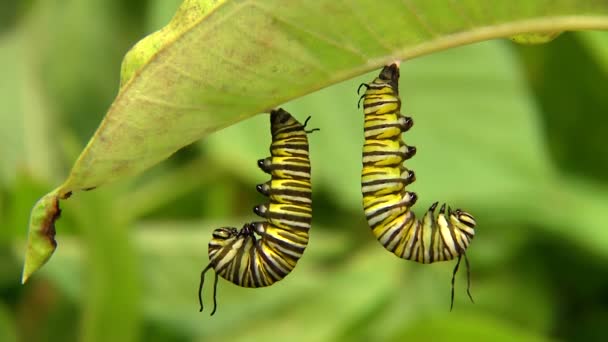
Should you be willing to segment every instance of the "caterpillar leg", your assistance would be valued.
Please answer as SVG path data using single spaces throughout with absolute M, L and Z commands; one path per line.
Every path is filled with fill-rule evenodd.
M 266 157 L 268 158 L 260 159 L 257 162 L 258 167 L 264 172 L 270 175 L 272 163 L 272 158 L 270 157 Z
M 267 197 L 268 197 L 270 193 L 271 187 L 270 181 L 268 182 L 256 185 L 256 190 L 261 194 Z
M 470 292 L 470 265 L 467 257 L 465 253 L 462 254 L 458 256 L 458 260 L 454 269 L 451 284 L 452 284 L 451 291 L 451 300 L 450 311 L 452 311 L 454 301 L 454 297 L 455 277 L 457 272 L 459 268 L 459 266 L 462 256 L 464 256 L 465 262 L 465 264 L 467 268 L 467 294 L 473 304 L 475 302 L 474 301 Z
M 200 307 L 199 312 L 203 312 L 203 305 L 202 292 L 204 284 L 204 278 L 205 274 L 208 270 L 212 269 L 212 265 L 210 264 L 201 272 L 201 276 L 199 286 L 198 294 Z M 217 306 L 217 302 L 216 297 L 218 280 L 219 278 L 217 273 L 215 273 L 214 285 L 213 290 L 213 302 L 214 304 L 213 309 L 210 315 L 212 316 L 216 312 Z
M 257 215 L 263 218 L 268 218 L 268 208 L 269 204 L 259 204 L 253 208 L 253 212 Z

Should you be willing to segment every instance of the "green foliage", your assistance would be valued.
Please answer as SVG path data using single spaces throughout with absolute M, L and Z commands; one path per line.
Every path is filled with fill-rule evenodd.
M 0 35 L 0 273 L 0 341 L 225 341 L 290 340 L 322 341 L 383 340 L 593 340 L 602 338 L 608 313 L 608 253 L 606 163 L 602 147 L 608 68 L 607 36 L 604 32 L 564 33 L 548 44 L 519 46 L 506 39 L 451 49 L 402 63 L 402 94 L 405 112 L 414 116 L 415 127 L 403 137 L 419 151 L 409 164 L 417 173 L 418 213 L 434 200 L 446 200 L 473 213 L 479 221 L 478 235 L 470 248 L 475 306 L 467 301 L 463 273 L 457 278 L 455 311 L 448 312 L 452 264 L 419 265 L 395 258 L 372 239 L 360 207 L 359 179 L 363 113 L 356 106 L 356 87 L 376 75 L 378 66 L 395 57 L 412 57 L 455 45 L 498 36 L 509 36 L 542 26 L 545 31 L 606 26 L 601 2 L 511 2 L 507 4 L 471 1 L 438 7 L 427 1 L 394 2 L 413 5 L 415 12 L 388 11 L 401 20 L 369 23 L 377 8 L 328 1 L 324 14 L 315 16 L 311 3 L 292 13 L 287 6 L 265 5 L 225 14 L 226 26 L 240 31 L 227 30 L 222 47 L 239 46 L 233 60 L 219 58 L 213 40 L 187 41 L 195 33 L 180 34 L 152 62 L 135 65 L 104 121 L 58 195 L 115 178 L 119 181 L 91 192 L 77 192 L 71 201 L 61 201 L 62 219 L 56 222 L 58 250 L 45 268 L 22 287 L 19 282 L 29 207 L 47 191 L 63 181 L 117 92 L 121 57 L 138 38 L 168 22 L 180 3 L 157 0 L 130 2 L 92 0 L 85 2 L 30 1 L 1 14 Z M 322 129 L 310 136 L 315 212 L 309 247 L 294 272 L 271 288 L 250 290 L 219 282 L 219 310 L 213 318 L 199 313 L 196 293 L 200 271 L 207 263 L 206 246 L 213 228 L 254 219 L 251 207 L 262 200 L 252 187 L 268 178 L 254 164 L 268 153 L 268 116 L 252 114 L 280 104 L 301 119 L 312 114 L 310 125 Z M 279 66 L 279 74 L 242 62 L 249 51 L 274 52 L 256 39 L 245 18 L 269 25 L 303 45 L 296 60 L 289 49 L 250 63 Z M 176 64 L 195 74 L 211 60 L 233 68 L 208 71 L 206 80 L 224 82 L 239 95 L 203 87 L 184 75 L 175 88 L 166 87 L 159 75 L 168 55 L 183 58 Z M 141 143 L 123 147 L 139 135 L 115 126 L 125 122 L 159 128 L 159 122 L 149 119 L 161 113 L 175 119 L 175 105 L 211 106 L 176 124 L 189 130 L 147 136 Z M 209 136 L 135 178 L 123 177 L 155 163 L 185 144 L 239 120 L 245 120 Z M 160 107 L 118 103 L 135 96 L 140 86 L 159 92 L 139 92 L 151 99 L 176 101 Z M 112 145 L 99 145 L 101 136 L 111 128 Z M 133 169 L 116 169 L 107 175 L 121 158 Z M 376 55 L 359 58 L 348 51 L 365 51 Z M 366 71 L 370 73 L 312 92 Z M 242 3 L 227 0 L 226 11 Z M 428 29 L 444 38 L 433 41 Z M 541 6 L 552 6 L 538 19 Z M 389 25 L 393 36 L 381 37 Z M 396 50 L 388 54 L 387 42 Z M 192 27 L 204 28 L 205 20 Z
M 119 92 L 95 134 L 80 155 L 67 178 L 51 195 L 63 200 L 76 191 L 87 191 L 113 180 L 136 174 L 165 159 L 179 149 L 213 132 L 284 102 L 398 59 L 407 59 L 455 46 L 510 35 L 514 41 L 530 44 L 550 41 L 565 29 L 608 28 L 608 5 L 603 3 L 582 4 L 575 1 L 552 3 L 532 3 L 522 0 L 507 7 L 496 6 L 480 1 L 439 6 L 423 1 L 351 1 L 337 6 L 333 0 L 317 1 L 312 6 L 306 1 L 295 1 L 284 7 L 283 0 L 249 2 L 229 1 L 185 0 L 172 19 L 165 27 L 141 40 L 128 52 L 123 61 Z M 47 261 L 56 247 L 47 240 L 33 238 L 40 235 L 44 227 L 31 225 L 28 251 L 47 251 L 47 255 L 26 254 L 23 281 Z M 102 20 L 108 11 L 93 0 L 90 6 L 76 6 L 68 14 L 90 14 L 94 9 L 96 20 Z M 80 67 L 83 63 L 62 61 L 61 66 Z M 45 212 L 45 208 L 35 206 L 31 213 L 35 216 Z M 96 38 L 98 33 L 86 25 L 90 37 Z M 332 13 L 332 20 L 318 20 L 327 13 Z M 371 24 L 367 18 L 383 18 Z M 48 215 L 45 221 L 54 219 Z
M 575 175 L 588 175 L 600 181 L 608 181 L 608 156 L 603 148 L 605 127 L 608 127 L 608 118 L 603 114 L 608 112 L 608 99 L 605 95 L 605 89 L 597 84 L 595 75 L 606 72 L 606 55 L 593 53 L 597 45 L 606 44 L 607 40 L 587 43 L 575 35 L 567 35 L 539 52 L 523 47 L 517 49 L 528 68 L 529 82 L 541 108 L 541 112 L 547 114 L 541 117 L 542 129 L 550 143 L 550 153 L 560 167 Z M 564 77 L 572 82 L 562 82 Z M 553 120 L 557 115 L 561 120 Z M 561 58 L 554 58 L 558 53 Z

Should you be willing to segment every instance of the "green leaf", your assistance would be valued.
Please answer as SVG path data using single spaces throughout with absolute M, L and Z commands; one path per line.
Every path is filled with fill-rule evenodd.
M 608 29 L 608 3 L 567 0 L 559 2 L 533 2 L 522 0 L 499 4 L 478 0 L 462 3 L 438 4 L 421 0 L 380 2 L 368 0 L 337 2 L 333 0 L 314 1 L 293 1 L 286 7 L 283 0 L 261 1 L 226 1 L 186 0 L 171 22 L 163 29 L 139 42 L 128 54 L 123 63 L 120 90 L 97 131 L 74 165 L 68 178 L 55 192 L 61 199 L 71 192 L 94 188 L 104 183 L 138 173 L 168 157 L 180 148 L 209 134 L 290 100 L 373 69 L 396 59 L 407 59 L 456 46 L 489 39 L 531 32 L 554 32 L 579 29 Z M 29 274 L 42 264 L 35 263 L 36 267 L 28 269 Z
M 12 318 L 10 312 L 6 306 L 2 303 L 0 303 L 0 340 L 4 342 L 17 342 L 17 336 L 15 330 L 15 323 Z
M 97 132 L 79 158 L 68 179 L 61 187 L 61 193 L 95 187 L 108 181 L 134 174 L 166 158 L 180 148 L 215 131 L 294 98 L 378 67 L 394 59 L 406 59 L 459 45 L 531 31 L 562 30 L 588 28 L 608 28 L 608 4 L 581 5 L 576 1 L 565 1 L 558 4 L 531 4 L 526 1 L 510 3 L 508 7 L 489 5 L 481 1 L 449 6 L 436 6 L 423 1 L 386 1 L 379 4 L 373 0 L 337 4 L 333 1 L 303 2 L 284 7 L 272 1 L 254 1 L 248 2 L 187 0 L 168 26 L 138 43 L 127 55 L 123 63 L 120 91 Z M 384 18 L 373 25 L 364 21 L 375 16 Z M 331 21 L 318 20 L 328 13 L 334 16 Z
M 538 105 L 542 120 L 541 124 L 548 141 L 548 145 L 551 155 L 561 169 L 579 177 L 608 183 L 608 155 L 605 151 L 605 129 L 608 125 L 608 117 L 604 114 L 608 113 L 608 86 L 606 82 L 608 71 L 593 53 L 593 46 L 585 43 L 580 34 L 566 34 L 544 48 L 518 47 L 517 51 L 523 63 L 529 83 Z M 573 91 L 573 87 L 577 87 L 577 91 Z
M 28 240 L 26 250 L 26 257 L 22 277 L 22 283 L 25 283 L 32 273 L 46 263 L 54 251 L 57 245 L 55 238 L 55 221 L 60 217 L 59 199 L 56 190 L 42 197 L 34 206 L 30 218 L 28 236 Z

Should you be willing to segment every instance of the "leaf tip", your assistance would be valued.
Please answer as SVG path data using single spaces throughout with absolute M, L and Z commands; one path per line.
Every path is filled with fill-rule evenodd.
M 55 221 L 60 217 L 61 211 L 59 205 L 59 197 L 55 191 L 41 198 L 34 206 L 31 213 L 29 226 L 28 237 L 24 266 L 21 280 L 23 285 L 29 279 L 31 275 L 46 263 L 54 252 L 57 245 L 55 238 Z

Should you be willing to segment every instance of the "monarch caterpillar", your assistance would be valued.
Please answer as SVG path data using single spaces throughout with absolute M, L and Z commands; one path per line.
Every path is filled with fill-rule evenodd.
M 405 187 L 415 181 L 415 173 L 407 168 L 402 163 L 415 155 L 416 147 L 406 145 L 400 136 L 414 125 L 412 118 L 400 114 L 401 103 L 398 92 L 399 68 L 396 63 L 383 68 L 378 77 L 368 84 L 360 84 L 358 92 L 365 86 L 366 92 L 360 97 L 358 106 L 363 99 L 364 117 L 364 142 L 362 162 L 363 166 L 361 179 L 364 211 L 369 225 L 376 239 L 389 251 L 401 258 L 422 263 L 431 263 L 458 258 L 452 277 L 451 304 L 452 309 L 454 297 L 454 279 L 463 255 L 467 266 L 468 296 L 473 301 L 470 291 L 470 266 L 465 252 L 475 234 L 476 221 L 470 214 L 459 209 L 452 210 L 443 203 L 436 217 L 437 202 L 432 205 L 421 220 L 417 219 L 411 208 L 417 201 L 416 192 L 406 191 Z
M 256 186 L 257 191 L 270 199 L 269 203 L 257 205 L 252 210 L 266 221 L 245 223 L 239 231 L 233 227 L 223 227 L 214 230 L 208 248 L 209 264 L 201 273 L 198 295 L 201 312 L 203 309 L 202 293 L 205 273 L 212 268 L 215 272 L 213 299 L 215 304 L 211 316 L 215 313 L 217 306 L 216 298 L 218 275 L 239 286 L 253 288 L 269 286 L 285 277 L 293 270 L 308 244 L 312 213 L 312 208 L 309 153 L 307 134 L 319 129 L 305 130 L 309 116 L 303 125 L 283 109 L 271 110 L 270 117 L 272 141 L 270 148 L 271 156 L 257 161 L 259 169 L 271 175 L 271 180 Z

